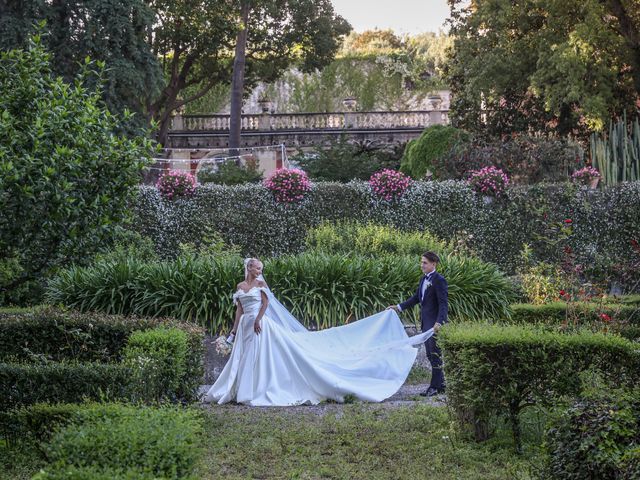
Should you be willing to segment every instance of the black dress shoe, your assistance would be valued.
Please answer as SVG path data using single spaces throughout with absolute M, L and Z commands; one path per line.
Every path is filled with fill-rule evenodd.
M 434 387 L 430 387 L 425 391 L 419 394 L 422 396 L 431 397 L 432 397 L 439 394 L 446 392 L 445 391 L 444 387 L 440 389 L 432 388 Z

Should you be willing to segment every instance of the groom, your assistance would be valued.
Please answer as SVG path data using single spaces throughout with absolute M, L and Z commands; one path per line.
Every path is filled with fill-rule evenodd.
M 432 396 L 445 392 L 445 384 L 442 365 L 441 351 L 437 344 L 437 333 L 443 324 L 447 323 L 448 303 L 448 284 L 444 277 L 435 270 L 440 260 L 437 254 L 430 251 L 424 253 L 421 258 L 421 269 L 424 274 L 414 295 L 404 302 L 388 307 L 400 312 L 411 308 L 420 303 L 421 313 L 421 327 L 423 332 L 433 328 L 435 333 L 425 343 L 427 357 L 432 367 L 432 374 L 430 386 L 426 391 L 421 393 L 422 396 Z

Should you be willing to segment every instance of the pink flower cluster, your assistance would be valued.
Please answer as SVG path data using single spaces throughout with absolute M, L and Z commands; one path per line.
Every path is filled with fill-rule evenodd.
M 597 169 L 593 167 L 588 166 L 574 172 L 571 178 L 575 181 L 581 181 L 588 182 L 595 178 L 599 178 L 602 176 Z
M 303 199 L 306 192 L 311 191 L 311 184 L 306 173 L 302 170 L 294 168 L 290 169 L 282 168 L 275 171 L 264 180 L 263 184 L 267 189 L 271 191 L 277 202 L 291 203 L 299 201 Z
M 391 169 L 384 169 L 373 174 L 370 178 L 369 183 L 374 193 L 381 199 L 388 201 L 399 199 L 411 185 L 411 179 L 402 173 Z
M 163 175 L 157 180 L 156 187 L 165 199 L 171 200 L 182 197 L 188 197 L 194 194 L 196 187 L 196 182 L 195 178 L 191 173 L 177 170 L 173 170 L 162 174 Z
M 504 193 L 509 183 L 508 177 L 503 170 L 490 166 L 477 170 L 471 171 L 468 181 L 472 188 L 477 192 L 486 195 L 500 196 Z

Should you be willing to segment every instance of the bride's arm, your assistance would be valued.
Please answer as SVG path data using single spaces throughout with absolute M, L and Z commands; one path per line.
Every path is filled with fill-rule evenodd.
M 254 324 L 254 330 L 257 335 L 261 332 L 261 327 L 260 322 L 267 308 L 269 301 L 267 296 L 265 292 L 261 289 L 261 307 L 256 317 Z
M 240 302 L 238 302 L 237 305 L 236 313 L 233 327 L 231 332 L 234 336 L 237 332 L 237 329 L 239 324 L 240 318 L 243 314 L 243 310 L 242 306 Z

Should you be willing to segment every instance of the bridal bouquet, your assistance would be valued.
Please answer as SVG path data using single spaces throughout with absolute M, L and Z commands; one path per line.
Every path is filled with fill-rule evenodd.
M 216 353 L 220 355 L 226 356 L 230 354 L 232 349 L 232 346 L 227 340 L 224 336 L 219 336 L 214 342 Z

